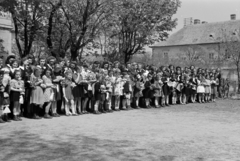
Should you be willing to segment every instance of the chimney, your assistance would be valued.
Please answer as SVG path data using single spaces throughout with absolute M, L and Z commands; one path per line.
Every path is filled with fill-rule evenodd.
M 184 26 L 192 25 L 193 21 L 192 17 L 188 18 L 185 18 L 184 21 Z
M 206 21 L 202 21 L 202 24 L 207 24 L 209 22 Z
M 195 26 L 197 24 L 200 24 L 200 20 L 199 19 L 195 19 L 194 22 Z
M 232 14 L 230 15 L 231 19 L 232 20 L 236 20 L 236 14 Z

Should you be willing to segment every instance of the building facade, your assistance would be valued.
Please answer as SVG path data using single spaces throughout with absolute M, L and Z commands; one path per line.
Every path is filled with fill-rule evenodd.
M 170 65 L 181 66 L 183 67 L 193 65 L 197 67 L 204 68 L 221 68 L 223 73 L 223 77 L 232 80 L 233 84 L 237 84 L 237 77 L 236 66 L 232 63 L 230 58 L 226 49 L 221 45 L 224 40 L 226 34 L 231 36 L 240 38 L 240 20 L 236 20 L 236 15 L 235 17 L 231 15 L 231 20 L 229 21 L 210 23 L 206 23 L 205 20 L 202 24 L 199 20 L 194 21 L 194 24 L 188 24 L 178 31 L 170 36 L 167 40 L 151 46 L 152 50 L 152 63 L 157 66 L 166 66 Z M 235 88 L 231 90 L 236 90 Z
M 5 51 L 9 54 L 13 53 L 12 52 L 12 34 L 13 28 L 11 15 L 7 13 L 1 12 L 0 13 L 0 39 L 2 40 L 2 44 L 4 48 Z M 3 54 L 2 52 L 1 54 Z

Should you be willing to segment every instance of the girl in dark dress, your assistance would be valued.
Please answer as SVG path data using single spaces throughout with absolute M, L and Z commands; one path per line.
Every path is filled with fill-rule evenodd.
M 192 77 L 189 81 L 189 82 L 191 86 L 191 102 L 194 103 L 196 102 L 197 90 L 198 82 L 196 77 L 194 73 L 193 73 L 191 77 Z
M 24 104 L 21 105 L 21 111 L 22 111 L 24 116 L 29 117 L 30 117 L 30 116 L 32 112 L 31 113 L 30 108 L 31 110 L 29 102 L 31 90 L 30 85 L 30 75 L 31 75 L 33 70 L 32 69 L 30 66 L 29 61 L 29 59 L 27 58 L 22 60 L 22 65 L 20 66 L 21 72 L 21 77 L 24 82 L 25 89 Z
M 53 77 L 52 75 L 53 83 L 56 88 L 53 89 L 55 98 L 56 101 L 52 102 L 52 112 L 53 117 L 57 117 L 61 116 L 57 113 L 61 113 L 64 111 L 64 107 L 65 105 L 64 104 L 63 97 L 61 85 L 61 81 L 65 80 L 64 79 L 63 74 L 62 76 L 63 71 L 62 73 L 62 67 L 58 64 L 56 64 L 54 68 Z
M 123 93 L 122 108 L 124 110 L 126 110 L 131 108 L 131 101 L 132 87 L 131 80 L 129 75 L 126 75 L 124 76 L 125 82 L 123 86 Z
M 96 81 L 94 85 L 94 89 L 93 92 L 95 101 L 94 110 L 94 114 L 106 113 L 105 112 L 103 109 L 104 102 L 106 99 L 106 94 L 107 92 L 106 87 L 103 81 L 103 76 L 99 74 L 99 75 L 96 76 L 97 81 Z
M 143 96 L 145 100 L 145 104 L 146 108 L 151 108 L 150 103 L 150 99 L 151 99 L 153 95 L 152 90 L 152 82 L 151 84 L 152 80 L 152 77 L 149 73 L 148 77 L 147 77 L 144 85 Z
M 162 89 L 163 91 L 163 95 L 164 99 L 162 100 L 164 100 L 162 104 L 164 105 L 162 106 L 169 106 L 169 99 L 170 91 L 170 87 L 168 86 L 169 78 L 167 75 L 164 75 L 162 78 L 163 85 Z
M 82 79 L 81 74 L 80 74 L 82 69 L 81 67 L 77 67 L 77 71 L 73 73 L 73 80 L 76 85 L 77 86 L 73 87 L 73 93 L 75 105 L 77 109 L 78 114 L 82 114 L 81 106 L 81 102 L 80 83 Z

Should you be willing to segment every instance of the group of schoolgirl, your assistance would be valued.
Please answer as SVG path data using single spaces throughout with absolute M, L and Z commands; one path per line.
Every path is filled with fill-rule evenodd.
M 116 111 L 142 108 L 161 107 L 178 104 L 186 104 L 190 102 L 197 102 L 202 103 L 214 101 L 218 95 L 221 82 L 221 74 L 219 70 L 197 69 L 193 66 L 184 68 L 171 66 L 158 68 L 135 63 L 129 63 L 125 66 L 117 62 L 95 62 L 91 64 L 84 62 L 80 64 L 63 59 L 57 61 L 55 57 L 41 58 L 35 63 L 35 59 L 30 56 L 24 59 L 20 62 L 13 56 L 9 56 L 6 60 L 5 65 L 3 65 L 3 58 L 0 58 L 0 123 L 9 122 L 11 119 L 15 121 L 21 121 L 22 115 L 36 119 L 58 117 L 62 114 L 69 116 L 77 116 L 90 113 L 98 114 Z M 226 80 L 222 89 L 229 89 L 229 84 Z

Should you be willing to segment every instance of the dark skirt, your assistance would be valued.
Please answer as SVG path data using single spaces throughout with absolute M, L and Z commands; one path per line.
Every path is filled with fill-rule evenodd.
M 0 106 L 4 105 L 3 104 L 4 99 L 3 92 L 0 92 Z
M 191 93 L 192 89 L 190 87 L 184 86 L 184 88 L 182 90 L 182 94 L 185 94 L 187 96 L 191 95 Z
M 153 91 L 149 88 L 145 88 L 143 91 L 143 97 L 146 98 L 152 98 L 153 96 Z
M 134 89 L 133 96 L 137 98 L 142 97 L 143 96 L 142 91 L 138 89 Z
M 88 98 L 89 96 L 88 88 L 88 84 L 86 83 L 81 83 L 79 86 L 79 96 L 82 98 Z
M 80 91 L 80 85 L 78 85 L 74 87 L 73 88 L 72 90 L 74 98 L 81 98 L 81 91 L 80 93 L 81 89 Z
M 92 91 L 88 90 L 87 92 L 87 96 L 88 98 L 92 98 L 93 96 L 93 95 Z
M 15 91 L 11 91 L 10 94 L 10 101 L 13 102 L 19 102 L 20 96 L 20 92 Z
M 106 99 L 106 93 L 104 93 L 96 92 L 94 95 L 95 100 L 98 101 L 105 101 Z
M 169 85 L 168 87 L 167 83 L 164 83 L 163 88 L 162 86 L 163 94 L 166 95 L 170 95 L 171 91 Z
M 191 88 L 190 90 L 191 90 L 190 94 L 191 92 L 191 95 L 193 95 L 197 94 L 197 90 Z

